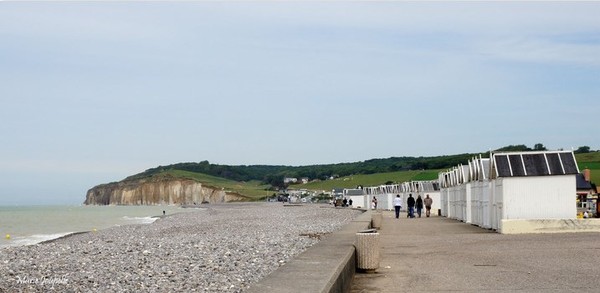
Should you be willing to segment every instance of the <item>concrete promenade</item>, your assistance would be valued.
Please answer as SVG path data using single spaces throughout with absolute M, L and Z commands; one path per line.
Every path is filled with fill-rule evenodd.
M 384 211 L 382 226 L 380 231 L 381 257 L 380 267 L 374 274 L 364 274 L 358 273 L 354 276 L 350 292 L 521 292 L 600 292 L 600 233 L 570 233 L 503 235 L 461 222 L 437 216 L 408 219 L 405 213 L 401 214 L 400 219 L 395 219 L 392 211 Z

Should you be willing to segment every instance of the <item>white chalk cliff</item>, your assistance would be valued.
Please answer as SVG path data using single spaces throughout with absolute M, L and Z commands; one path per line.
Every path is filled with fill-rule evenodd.
M 96 186 L 88 190 L 84 204 L 89 205 L 157 205 L 162 204 L 189 205 L 205 203 L 220 203 L 236 201 L 245 201 L 249 199 L 242 195 L 236 193 L 223 190 L 222 188 L 207 186 L 200 182 L 191 179 L 170 177 L 171 176 L 162 176 L 133 180 L 126 180 L 119 182 L 104 184 Z

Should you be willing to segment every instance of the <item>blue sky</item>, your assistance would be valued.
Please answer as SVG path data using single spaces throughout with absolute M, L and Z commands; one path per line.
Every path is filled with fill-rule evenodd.
M 80 2 L 60 2 L 0 2 L 0 204 L 82 203 L 89 188 L 161 165 L 207 160 L 213 163 L 238 165 L 257 164 L 303 165 L 348 162 L 396 156 L 430 156 L 484 151 L 512 144 L 543 144 L 550 149 L 569 149 L 585 145 L 600 150 L 596 119 L 600 98 L 600 2 L 313 2 Z

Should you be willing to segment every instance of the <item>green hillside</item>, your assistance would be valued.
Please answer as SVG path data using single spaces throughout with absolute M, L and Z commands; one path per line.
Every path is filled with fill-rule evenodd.
M 126 180 L 142 179 L 171 170 L 175 170 L 206 174 L 235 181 L 250 181 L 257 180 L 273 186 L 284 187 L 283 179 L 287 177 L 300 178 L 305 177 L 311 180 L 325 180 L 331 177 L 345 177 L 360 174 L 364 175 L 404 171 L 417 170 L 445 169 L 467 161 L 469 159 L 480 154 L 459 154 L 446 156 L 428 157 L 392 157 L 384 159 L 374 159 L 358 162 L 319 165 L 297 166 L 241 165 L 234 166 L 208 163 L 208 161 L 180 163 L 152 168 L 141 173 L 130 176 Z M 397 181 L 393 178 L 388 178 L 392 181 Z
M 390 182 L 399 183 L 416 180 L 432 180 L 436 179 L 440 170 L 423 170 L 419 171 L 404 171 L 380 173 L 363 175 L 362 174 L 342 177 L 331 180 L 317 181 L 304 184 L 298 184 L 289 186 L 290 189 L 303 189 L 328 192 L 335 188 L 354 188 L 359 185 L 364 186 L 375 186 L 384 184 Z M 270 190 L 271 186 L 256 180 L 245 182 L 236 181 L 200 173 L 178 170 L 165 170 L 154 174 L 149 177 L 170 177 L 191 179 L 212 187 L 222 188 L 228 191 L 238 193 L 248 197 L 252 200 L 258 200 L 271 195 L 276 191 Z
M 227 179 L 221 177 L 217 177 L 205 174 L 186 171 L 178 170 L 167 170 L 154 175 L 152 176 L 170 176 L 178 178 L 186 178 L 191 179 L 212 187 L 219 187 L 225 190 L 243 195 L 248 197 L 252 200 L 257 200 L 263 197 L 272 195 L 273 191 L 268 190 L 271 186 L 255 180 L 246 182 L 240 182 Z
M 591 173 L 591 181 L 596 184 L 600 184 L 600 152 L 592 152 L 586 153 L 576 154 L 576 159 L 580 170 L 582 173 L 585 168 L 590 169 Z
M 423 170 L 419 171 L 404 171 L 380 173 L 361 175 L 363 174 L 342 177 L 330 180 L 312 182 L 305 184 L 290 185 L 289 189 L 300 189 L 317 190 L 330 191 L 335 188 L 355 188 L 360 185 L 363 186 L 375 186 L 382 185 L 388 182 L 399 183 L 416 180 L 434 180 L 438 178 L 438 174 L 441 170 Z

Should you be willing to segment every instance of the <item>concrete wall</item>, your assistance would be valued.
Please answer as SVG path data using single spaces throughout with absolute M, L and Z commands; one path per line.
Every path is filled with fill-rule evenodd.
M 535 220 L 501 220 L 501 233 L 505 234 L 543 233 L 556 233 L 579 232 L 600 232 L 600 219 L 539 219 Z

